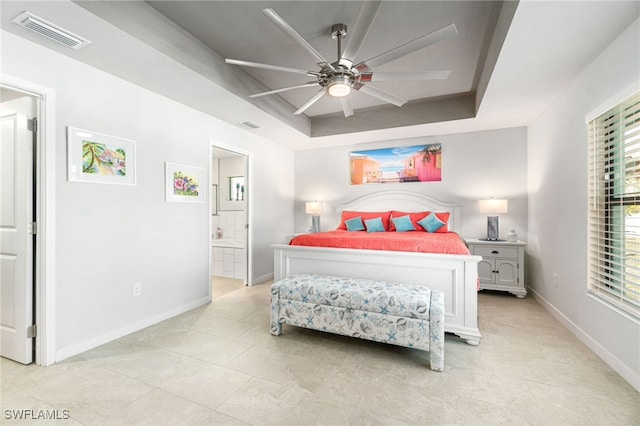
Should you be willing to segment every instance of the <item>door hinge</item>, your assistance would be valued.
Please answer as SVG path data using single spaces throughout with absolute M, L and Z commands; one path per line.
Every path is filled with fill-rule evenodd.
M 37 335 L 37 325 L 33 324 L 27 328 L 27 338 L 35 338 Z
M 37 233 L 37 222 L 32 222 L 27 225 L 27 232 L 32 235 L 36 235 Z
M 29 119 L 27 123 L 28 130 L 33 131 L 31 132 L 37 133 L 38 129 L 38 126 L 37 117 L 32 118 L 34 119 Z

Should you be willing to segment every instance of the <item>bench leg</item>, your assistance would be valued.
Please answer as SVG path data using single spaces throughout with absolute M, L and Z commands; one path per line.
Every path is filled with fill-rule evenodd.
M 277 336 L 282 334 L 282 324 L 277 322 L 277 319 L 274 324 L 274 321 L 271 322 L 271 326 L 270 330 L 271 334 Z
M 279 307 L 279 284 L 274 284 L 271 288 L 271 300 L 270 323 L 270 331 L 272 335 L 278 335 L 282 334 L 282 324 L 278 321 Z
M 444 319 L 444 293 L 433 291 L 430 306 L 430 342 L 429 346 L 430 360 L 430 369 L 436 371 L 444 371 L 444 346 L 445 342 Z
M 435 347 L 431 347 L 433 348 L 430 348 L 430 369 L 434 371 L 443 371 L 444 369 L 444 365 L 443 350 L 442 352 L 438 351 Z

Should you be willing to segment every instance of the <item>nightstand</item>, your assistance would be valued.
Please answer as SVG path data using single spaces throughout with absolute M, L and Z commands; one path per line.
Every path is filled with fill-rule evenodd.
M 472 254 L 482 256 L 483 260 L 478 263 L 478 274 L 480 282 L 480 290 L 484 289 L 504 291 L 510 292 L 519 298 L 524 298 L 527 294 L 524 281 L 524 251 L 527 243 L 520 241 L 515 242 L 501 241 L 488 241 L 477 239 L 465 239 Z

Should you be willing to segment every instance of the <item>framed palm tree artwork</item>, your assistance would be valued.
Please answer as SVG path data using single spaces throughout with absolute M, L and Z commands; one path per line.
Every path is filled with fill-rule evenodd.
M 136 185 L 136 143 L 132 140 L 74 127 L 67 127 L 67 160 L 68 164 L 67 177 L 68 181 L 73 182 L 130 185 Z

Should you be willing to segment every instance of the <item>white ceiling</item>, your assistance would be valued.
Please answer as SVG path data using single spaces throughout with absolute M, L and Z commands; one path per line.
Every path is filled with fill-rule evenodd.
M 297 46 L 286 46 L 289 40 L 258 11 L 265 5 L 272 6 L 296 29 L 327 56 L 336 54 L 331 49 L 333 41 L 326 34 L 326 27 L 340 20 L 352 20 L 357 14 L 360 2 L 294 2 L 233 2 L 182 2 L 154 5 L 157 10 L 142 2 L 13 2 L 1 1 L 1 22 L 3 29 L 186 104 L 235 125 L 248 120 L 263 124 L 264 128 L 251 131 L 269 139 L 286 143 L 297 149 L 483 130 L 527 125 L 543 111 L 575 76 L 640 15 L 640 1 L 507 2 L 507 7 L 516 8 L 508 27 L 497 26 L 495 37 L 504 39 L 502 46 L 492 45 L 486 54 L 497 58 L 491 73 L 478 69 L 478 57 L 461 58 L 459 50 L 474 52 L 474 40 L 467 39 L 470 31 L 480 37 L 488 31 L 483 25 L 489 19 L 480 12 L 477 22 L 466 6 L 481 8 L 483 2 L 452 2 L 460 9 L 453 12 L 433 11 L 434 2 L 424 1 L 409 5 L 409 15 L 396 16 L 389 10 L 376 18 L 365 57 L 386 43 L 385 48 L 396 45 L 395 33 L 419 35 L 445 25 L 455 16 L 461 36 L 447 45 L 448 40 L 406 59 L 388 64 L 424 69 L 447 68 L 458 74 L 444 85 L 394 87 L 416 101 L 438 95 L 447 87 L 449 92 L 475 90 L 484 93 L 474 117 L 377 128 L 371 130 L 312 137 L 313 120 L 332 110 L 331 106 L 321 105 L 307 116 L 292 116 L 295 104 L 309 94 L 304 92 L 287 97 L 251 103 L 247 95 L 281 84 L 276 75 L 251 76 L 224 62 L 225 56 L 258 62 L 287 61 L 286 66 L 312 68 L 306 52 L 296 52 Z M 91 40 L 93 44 L 79 51 L 68 49 L 17 26 L 10 21 L 25 9 Z M 355 115 L 362 121 L 373 121 L 365 104 Z M 188 79 L 181 78 L 185 65 L 196 72 Z M 411 103 L 397 109 L 407 115 L 412 114 Z M 311 17 L 298 9 L 304 6 L 314 11 Z M 209 19 L 204 10 L 216 9 L 215 17 Z M 484 73 L 492 78 L 484 82 L 476 75 Z M 190 33 L 178 27 L 175 22 L 191 28 Z M 254 6 L 253 18 L 245 9 Z M 262 38 L 269 40 L 266 44 L 257 43 Z M 220 51 L 214 53 L 207 42 Z M 413 15 L 431 17 L 420 20 Z M 341 128 L 341 122 L 335 122 L 334 127 Z M 160 9 L 173 18 L 158 13 Z M 384 110 L 382 116 L 393 115 Z

